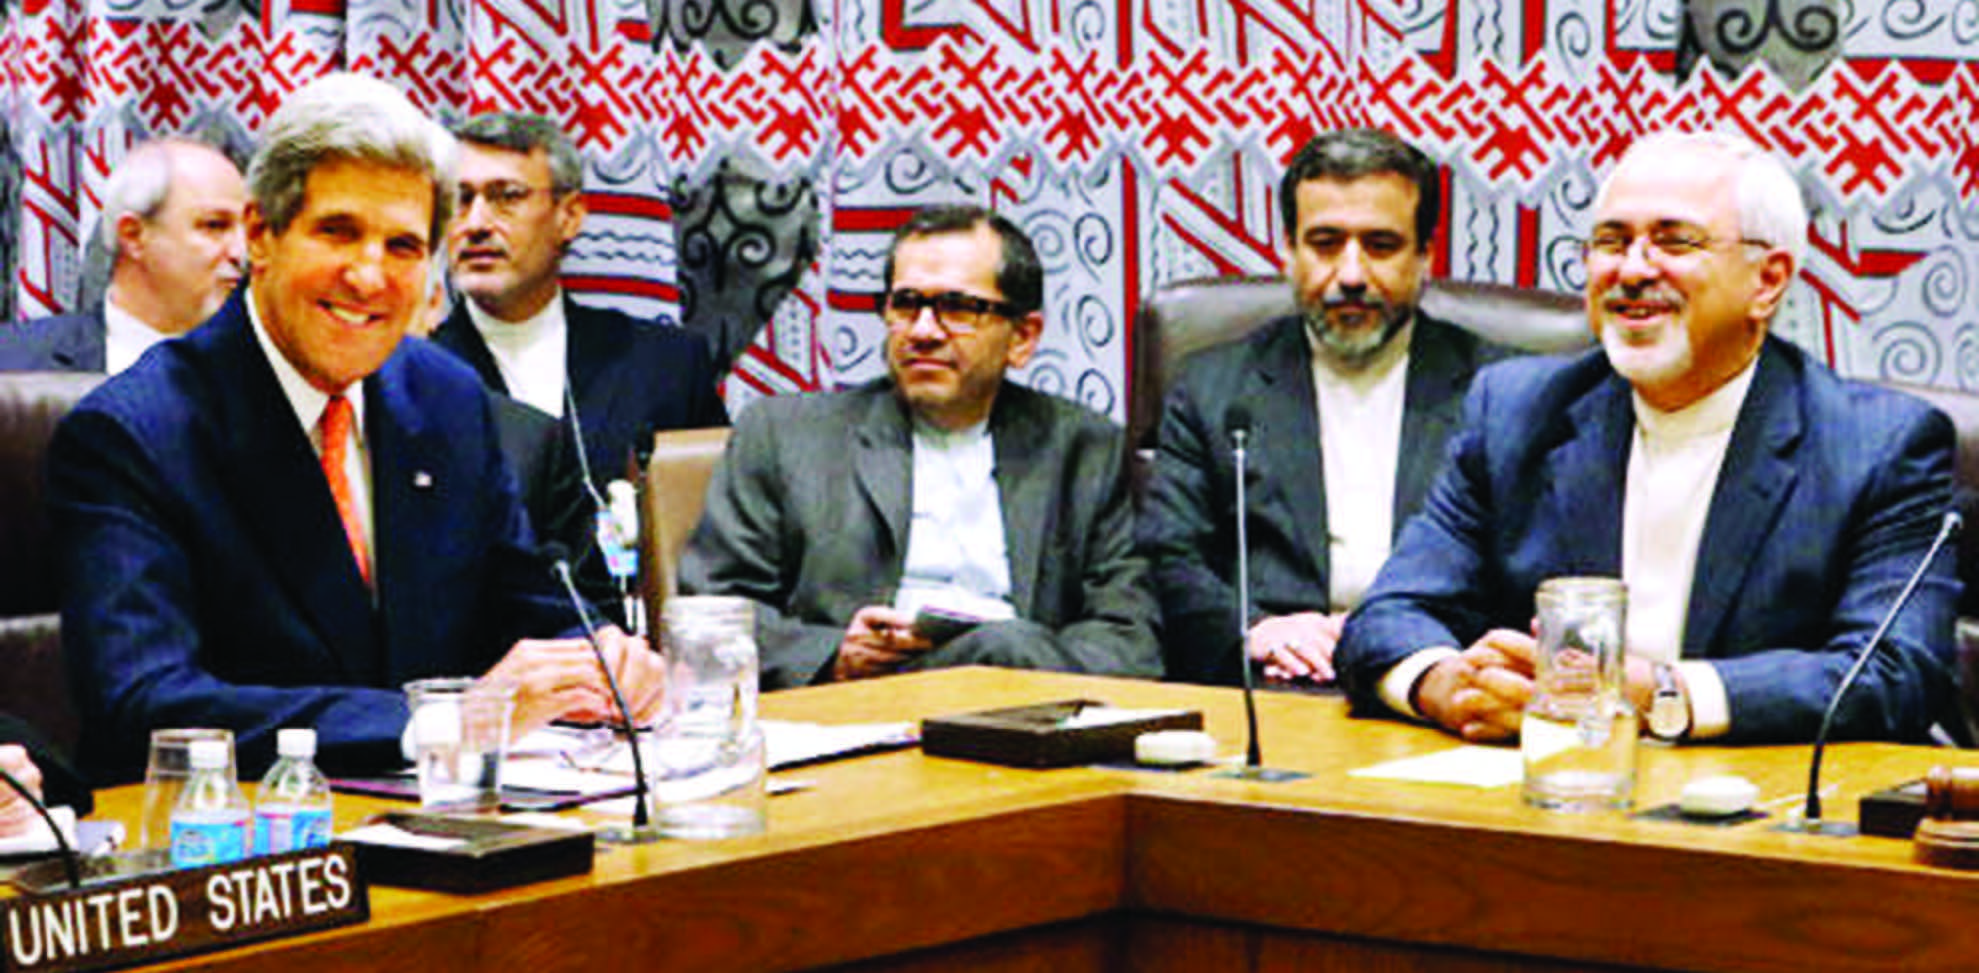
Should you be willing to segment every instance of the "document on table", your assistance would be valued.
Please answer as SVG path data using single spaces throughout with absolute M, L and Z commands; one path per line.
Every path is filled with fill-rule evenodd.
M 503 771 L 503 785 L 553 793 L 600 794 L 621 790 L 633 773 L 630 750 L 608 729 L 579 730 L 553 726 L 530 734 L 513 745 Z M 765 720 L 758 722 L 764 731 L 769 769 L 779 770 L 880 751 L 912 747 L 918 742 L 918 726 L 911 722 L 842 724 L 826 724 Z M 653 759 L 649 750 L 645 755 L 650 769 Z
M 1523 777 L 1523 758 L 1518 747 L 1465 746 L 1404 758 L 1352 770 L 1349 777 L 1398 780 L 1492 788 L 1519 783 Z

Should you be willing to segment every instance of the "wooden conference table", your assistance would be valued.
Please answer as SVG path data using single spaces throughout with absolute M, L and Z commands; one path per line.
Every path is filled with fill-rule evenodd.
M 1966 970 L 1979 960 L 1979 876 L 1913 866 L 1909 842 L 1878 838 L 1834 839 L 1772 832 L 1763 821 L 1727 828 L 1533 811 L 1520 805 L 1516 791 L 1351 778 L 1349 769 L 1455 745 L 1439 732 L 1393 722 L 1349 719 L 1339 698 L 1266 694 L 1260 702 L 1267 763 L 1312 774 L 1283 785 L 1126 770 L 1021 771 L 898 752 L 790 772 L 816 786 L 771 800 L 768 834 L 720 843 L 671 842 L 603 851 L 592 874 L 468 898 L 374 886 L 368 924 L 166 964 L 164 969 L 399 970 L 771 970 L 837 965 L 860 970 L 1574 970 L 1648 967 L 1723 970 Z M 1232 690 L 969 668 L 765 696 L 764 711 L 777 718 L 831 722 L 895 720 L 1080 696 L 1122 705 L 1199 707 L 1226 750 L 1242 742 L 1242 698 Z M 1644 750 L 1639 807 L 1671 801 L 1691 775 L 1734 771 L 1759 783 L 1763 801 L 1801 793 L 1808 748 L 1696 748 Z M 1933 764 L 1979 762 L 1955 751 L 1854 743 L 1829 751 L 1830 817 L 1852 819 L 1858 795 L 1919 776 Z M 138 791 L 125 787 L 102 797 L 103 813 L 135 815 Z M 343 798 L 337 816 L 345 827 L 384 804 Z

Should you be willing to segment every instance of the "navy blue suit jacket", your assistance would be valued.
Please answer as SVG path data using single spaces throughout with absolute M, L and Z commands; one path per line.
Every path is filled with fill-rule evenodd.
M 234 730 L 244 773 L 271 762 L 276 728 L 316 727 L 322 763 L 334 769 L 377 769 L 402 763 L 398 740 L 407 719 L 400 684 L 420 677 L 483 674 L 520 637 L 554 635 L 572 626 L 572 614 L 535 550 L 513 477 L 504 463 L 488 398 L 471 371 L 423 342 L 405 341 L 365 385 L 365 440 L 371 467 L 375 601 L 358 574 L 318 460 L 254 335 L 238 293 L 213 318 L 184 338 L 165 343 L 84 399 L 59 426 L 49 451 L 50 489 L 63 591 L 63 642 L 82 711 L 84 764 L 107 783 L 141 771 L 150 729 L 216 725 Z
M 1254 417 L 1248 453 L 1247 499 L 1253 617 L 1330 610 L 1330 551 L 1326 491 L 1310 346 L 1302 318 L 1288 315 L 1243 339 L 1209 348 L 1185 360 L 1163 406 L 1158 449 L 1138 521 L 1138 540 L 1162 607 L 1164 652 L 1169 679 L 1234 684 L 1241 678 L 1236 630 L 1234 464 L 1224 420 L 1233 403 L 1245 403 Z M 1510 352 L 1420 312 L 1411 335 L 1403 419 L 1392 509 L 1396 532 L 1419 507 L 1436 473 L 1446 440 L 1458 422 L 1464 393 L 1476 369 Z
M 1955 431 L 1946 416 L 1909 396 L 1842 379 L 1789 343 L 1768 337 L 1727 449 L 1699 546 L 1682 647 L 1682 657 L 1712 661 L 1730 701 L 1730 742 L 1811 741 L 1834 687 L 1924 555 L 1951 504 Z M 1358 710 L 1379 708 L 1376 683 L 1391 666 L 1419 648 L 1468 645 L 1490 628 L 1530 629 L 1538 583 L 1562 575 L 1620 575 L 1622 507 L 1634 424 L 1630 389 L 1598 349 L 1571 359 L 1529 358 L 1494 366 L 1477 376 L 1443 470 L 1422 512 L 1407 525 L 1368 598 L 1350 618 L 1335 662 Z M 1838 737 L 1920 740 L 1952 700 L 1953 626 L 1959 589 L 1950 548 L 1942 553 L 1836 717 Z
M 657 430 L 727 426 L 728 416 L 716 389 L 717 376 L 707 344 L 701 337 L 684 330 L 641 321 L 617 310 L 580 305 L 567 296 L 563 298 L 568 331 L 566 361 L 568 385 L 576 401 L 592 477 L 599 485 L 622 477 L 635 450 L 650 448 L 650 437 Z M 463 301 L 431 335 L 433 341 L 470 363 L 488 388 L 505 394 L 509 391 L 489 350 L 468 315 Z
M 105 371 L 106 351 L 106 331 L 101 306 L 89 312 L 46 317 L 28 321 L 16 327 L 0 329 L 0 371 L 52 371 L 98 373 Z

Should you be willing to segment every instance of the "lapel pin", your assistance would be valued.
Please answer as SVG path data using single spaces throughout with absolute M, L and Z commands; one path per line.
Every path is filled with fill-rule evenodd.
M 428 471 L 421 470 L 415 472 L 412 482 L 415 489 L 430 489 L 433 485 L 433 477 Z

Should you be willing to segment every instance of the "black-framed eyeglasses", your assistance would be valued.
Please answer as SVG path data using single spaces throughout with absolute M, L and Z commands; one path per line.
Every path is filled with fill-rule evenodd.
M 464 183 L 457 185 L 457 211 L 462 214 L 468 213 L 477 199 L 483 201 L 496 214 L 505 216 L 514 214 L 529 198 L 539 193 L 546 193 L 554 197 L 560 194 L 552 187 L 539 187 L 508 180 L 498 180 L 479 187 Z
M 929 294 L 913 289 L 901 288 L 888 292 L 881 307 L 883 317 L 889 328 L 904 328 L 912 325 L 924 309 L 932 308 L 938 323 L 952 334 L 971 334 L 994 319 L 1014 320 L 1024 316 L 1013 303 L 952 291 Z
M 1619 228 L 1602 228 L 1579 242 L 1583 261 L 1618 261 L 1624 259 L 1637 240 L 1643 239 L 1647 246 L 1647 256 L 1652 259 L 1679 260 L 1726 245 L 1773 247 L 1772 242 L 1742 237 L 1715 237 L 1700 227 L 1683 224 L 1660 225 L 1640 234 Z

